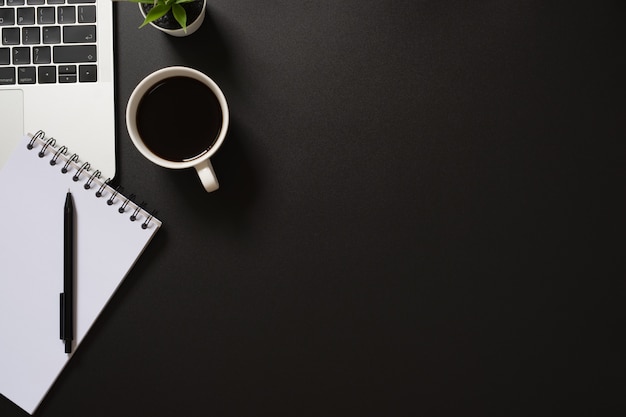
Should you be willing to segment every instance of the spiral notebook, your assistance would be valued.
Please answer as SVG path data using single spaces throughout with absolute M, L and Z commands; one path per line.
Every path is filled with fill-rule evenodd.
M 24 137 L 0 172 L 0 304 L 0 393 L 32 415 L 105 306 L 161 225 L 160 221 L 140 203 L 136 203 L 131 196 L 126 197 L 95 169 L 53 138 L 47 138 L 42 131 Z M 74 346 L 71 354 L 66 354 L 59 336 L 60 320 L 59 294 L 63 292 L 63 206 L 68 189 L 73 194 L 75 215 L 75 285 Z

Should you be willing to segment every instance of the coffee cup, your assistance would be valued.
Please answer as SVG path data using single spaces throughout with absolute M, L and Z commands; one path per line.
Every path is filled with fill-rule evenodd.
M 218 150 L 224 141 L 229 125 L 229 110 L 223 93 L 216 83 L 204 73 L 192 68 L 181 66 L 173 66 L 160 69 L 150 74 L 140 81 L 130 96 L 126 109 L 126 124 L 129 135 L 137 150 L 147 159 L 160 166 L 171 169 L 179 169 L 194 168 L 207 192 L 212 192 L 220 187 L 212 166 L 210 159 Z

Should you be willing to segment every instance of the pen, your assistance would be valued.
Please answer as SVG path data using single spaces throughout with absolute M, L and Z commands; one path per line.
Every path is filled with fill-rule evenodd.
M 74 318 L 73 303 L 74 296 L 73 292 L 74 276 L 74 209 L 72 196 L 69 188 L 66 196 L 64 208 L 64 288 L 60 298 L 61 306 L 61 316 L 60 320 L 61 334 L 61 338 L 65 344 L 65 353 L 71 353 L 73 336 L 73 322 Z

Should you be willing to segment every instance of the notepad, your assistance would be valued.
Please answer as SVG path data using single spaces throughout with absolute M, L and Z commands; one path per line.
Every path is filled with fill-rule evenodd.
M 100 172 L 53 138 L 46 137 L 42 131 L 25 136 L 0 172 L 0 393 L 32 415 L 73 354 L 64 354 L 64 345 L 60 337 L 60 305 L 59 294 L 63 292 L 63 211 L 66 195 L 69 189 L 74 199 L 75 219 L 75 282 L 74 353 L 78 349 L 90 328 L 162 224 L 147 207 L 109 185 L 109 180 L 100 177 Z

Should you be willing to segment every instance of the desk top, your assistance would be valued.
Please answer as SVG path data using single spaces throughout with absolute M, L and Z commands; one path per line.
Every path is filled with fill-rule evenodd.
M 188 38 L 171 38 L 151 28 L 136 29 L 142 20 L 135 4 L 117 3 L 118 181 L 158 210 L 163 226 L 39 408 L 37 417 L 184 416 L 448 416 L 608 415 L 623 399 L 623 385 L 608 383 L 610 375 L 623 375 L 624 276 L 615 272 L 622 257 L 624 205 L 624 136 L 626 132 L 624 4 L 617 1 L 584 2 L 312 1 L 210 1 L 203 28 Z M 132 146 L 124 125 L 124 107 L 134 86 L 149 73 L 167 65 L 186 65 L 202 70 L 222 87 L 231 108 L 231 130 L 212 163 L 222 186 L 216 193 L 206 194 L 192 171 L 171 171 L 149 164 Z M 26 413 L 0 397 L 0 416 L 23 417 Z

